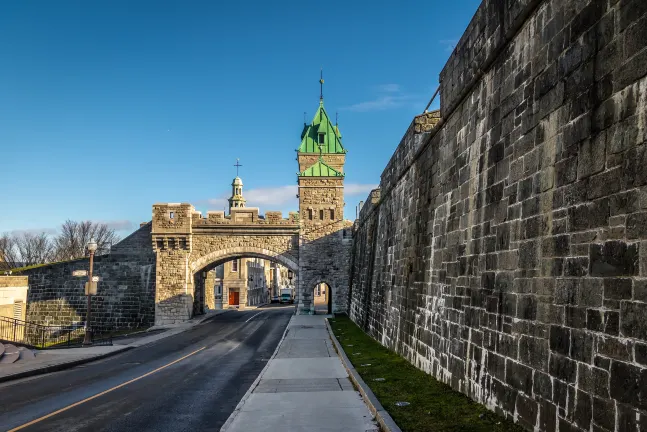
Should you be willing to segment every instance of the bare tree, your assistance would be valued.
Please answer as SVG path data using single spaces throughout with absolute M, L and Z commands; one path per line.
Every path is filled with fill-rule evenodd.
M 22 265 L 19 258 L 19 254 L 16 243 L 15 236 L 10 235 L 7 233 L 3 233 L 0 237 L 0 270 L 8 270 Z
M 79 258 L 87 256 L 86 246 L 93 236 L 98 245 L 97 255 L 109 253 L 111 246 L 119 241 L 119 236 L 115 233 L 114 229 L 109 228 L 106 224 L 96 223 L 89 221 L 76 222 L 78 221 L 67 220 L 61 227 L 59 235 L 54 240 L 56 260 L 65 260 Z
M 36 234 L 25 232 L 13 236 L 13 240 L 15 243 L 15 248 L 22 265 L 28 266 L 30 265 L 47 263 L 51 261 L 53 256 L 53 248 L 52 241 L 46 233 Z

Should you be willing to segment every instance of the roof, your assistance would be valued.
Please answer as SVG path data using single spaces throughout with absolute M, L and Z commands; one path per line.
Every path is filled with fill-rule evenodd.
M 320 158 L 317 162 L 302 172 L 297 174 L 300 177 L 344 177 L 344 174 L 336 170 L 328 165 Z
M 301 136 L 302 140 L 297 152 L 306 153 L 346 154 L 347 150 L 343 146 L 341 142 L 341 135 L 338 130 L 337 126 L 333 125 L 323 105 L 323 101 L 321 101 L 313 119 L 310 125 L 305 125 Z M 318 143 L 320 133 L 324 133 L 324 144 L 320 147 Z

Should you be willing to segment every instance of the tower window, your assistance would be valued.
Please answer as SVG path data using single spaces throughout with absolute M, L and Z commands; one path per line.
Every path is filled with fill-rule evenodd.
M 324 144 L 325 136 L 325 134 L 323 133 L 319 133 L 318 137 L 319 141 L 318 142 L 320 145 Z
M 172 212 L 169 212 L 169 217 L 170 219 L 174 219 L 174 212 L 170 211 Z
M 321 210 L 319 212 L 319 219 L 322 220 L 324 219 L 324 212 L 325 211 Z
M 330 209 L 330 219 L 333 220 L 334 220 L 335 216 L 334 215 L 334 209 Z
M 311 220 L 313 219 L 313 213 L 312 209 L 308 209 L 308 219 Z

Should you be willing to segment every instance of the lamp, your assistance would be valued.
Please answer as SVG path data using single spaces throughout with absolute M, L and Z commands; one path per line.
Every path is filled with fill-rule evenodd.
M 93 281 L 93 260 L 94 254 L 98 248 L 98 245 L 93 236 L 87 244 L 87 249 L 89 253 L 90 257 L 89 262 L 88 283 L 87 304 L 85 331 L 83 345 L 92 345 L 92 339 L 90 323 L 91 315 L 91 289 Z

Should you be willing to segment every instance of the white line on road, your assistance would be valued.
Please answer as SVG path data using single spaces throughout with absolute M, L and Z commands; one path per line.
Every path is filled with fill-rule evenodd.
M 256 314 L 251 317 L 247 320 L 244 322 L 246 323 L 253 319 L 255 317 L 261 314 L 263 312 L 260 312 Z
M 178 359 L 158 368 L 140 376 L 101 392 L 95 395 L 48 414 L 24 424 L 10 430 L 7 432 L 12 432 L 20 430 L 63 412 L 108 393 L 144 378 L 160 371 L 185 359 L 205 349 L 205 346 Z

